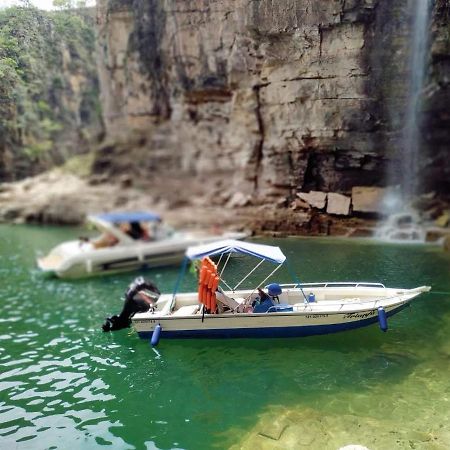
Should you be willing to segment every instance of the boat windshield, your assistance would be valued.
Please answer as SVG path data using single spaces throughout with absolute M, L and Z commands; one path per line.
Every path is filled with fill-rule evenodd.
M 88 216 L 87 220 L 97 228 L 103 234 L 97 239 L 98 245 L 93 240 L 93 245 L 97 248 L 119 244 L 129 244 L 136 241 L 152 241 L 161 239 L 171 234 L 164 224 L 162 224 L 160 216 L 154 213 L 134 212 L 116 212 Z

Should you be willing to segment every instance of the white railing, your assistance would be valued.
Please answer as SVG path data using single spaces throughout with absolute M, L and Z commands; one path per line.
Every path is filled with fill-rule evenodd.
M 383 297 L 368 299 L 358 299 L 358 301 L 355 299 L 351 299 L 351 301 L 344 301 L 339 299 L 333 300 L 309 302 L 308 301 L 304 301 L 303 305 L 296 304 L 292 305 L 296 311 L 302 310 L 306 310 L 308 307 L 311 311 L 313 306 L 319 304 L 323 305 L 328 304 L 333 304 L 336 306 L 340 306 L 338 310 L 339 312 L 345 306 L 358 305 L 356 304 L 362 305 L 373 304 L 373 308 L 379 307 L 381 302 L 389 301 L 397 298 L 398 302 L 396 303 L 403 303 L 408 302 L 416 296 L 411 297 L 413 298 L 407 296 L 408 293 L 404 293 L 400 294 L 398 293 L 388 297 Z M 320 310 L 317 311 L 320 315 Z
M 284 284 L 280 284 L 280 286 L 288 289 L 291 288 L 318 287 L 374 287 L 378 287 L 386 289 L 385 285 L 381 283 L 365 282 L 316 282 L 312 283 L 298 283 Z

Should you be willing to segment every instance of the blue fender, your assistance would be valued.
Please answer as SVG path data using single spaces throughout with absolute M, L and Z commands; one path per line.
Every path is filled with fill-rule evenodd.
M 151 345 L 153 346 L 157 346 L 159 342 L 160 338 L 161 329 L 162 329 L 160 324 L 157 324 L 152 334 L 151 341 Z
M 378 307 L 378 318 L 380 329 L 384 332 L 386 332 L 388 329 L 387 316 L 386 312 L 382 306 Z

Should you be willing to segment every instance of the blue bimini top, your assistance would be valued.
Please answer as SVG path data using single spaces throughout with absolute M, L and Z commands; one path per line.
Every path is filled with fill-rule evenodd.
M 113 223 L 121 223 L 144 222 L 161 221 L 161 216 L 155 213 L 151 212 L 136 211 L 134 212 L 112 212 L 94 215 L 93 217 L 97 218 L 101 220 Z
M 186 252 L 186 256 L 191 260 L 200 259 L 207 256 L 228 253 L 239 253 L 249 255 L 275 263 L 282 264 L 286 258 L 279 247 L 245 242 L 233 240 L 223 240 L 220 241 L 198 246 L 189 247 Z

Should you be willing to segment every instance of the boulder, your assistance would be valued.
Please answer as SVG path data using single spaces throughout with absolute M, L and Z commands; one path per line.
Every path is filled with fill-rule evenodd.
M 322 209 L 325 208 L 327 196 L 327 193 L 319 191 L 311 191 L 308 193 L 301 192 L 297 193 L 297 195 L 300 199 L 306 201 L 310 206 L 318 209 Z
M 290 205 L 291 209 L 295 211 L 301 209 L 307 210 L 310 209 L 310 204 L 302 199 L 301 198 L 297 198 L 293 200 Z
M 231 208 L 236 207 L 241 207 L 249 205 L 251 202 L 251 196 L 245 194 L 241 192 L 236 192 L 227 203 L 227 207 Z
M 352 187 L 352 204 L 354 212 L 381 213 L 383 212 L 383 199 L 385 198 L 386 188 L 358 186 Z
M 436 226 L 443 227 L 443 228 L 448 226 L 450 222 L 450 213 L 447 211 L 437 218 L 435 221 Z
M 450 236 L 449 236 L 444 239 L 443 247 L 445 251 L 450 252 Z
M 277 209 L 286 207 L 287 205 L 287 199 L 285 198 L 281 198 L 277 200 L 276 199 L 275 205 Z
M 341 194 L 335 193 L 328 193 L 327 213 L 331 214 L 340 215 L 349 215 L 350 211 L 350 205 L 351 201 L 350 197 Z

